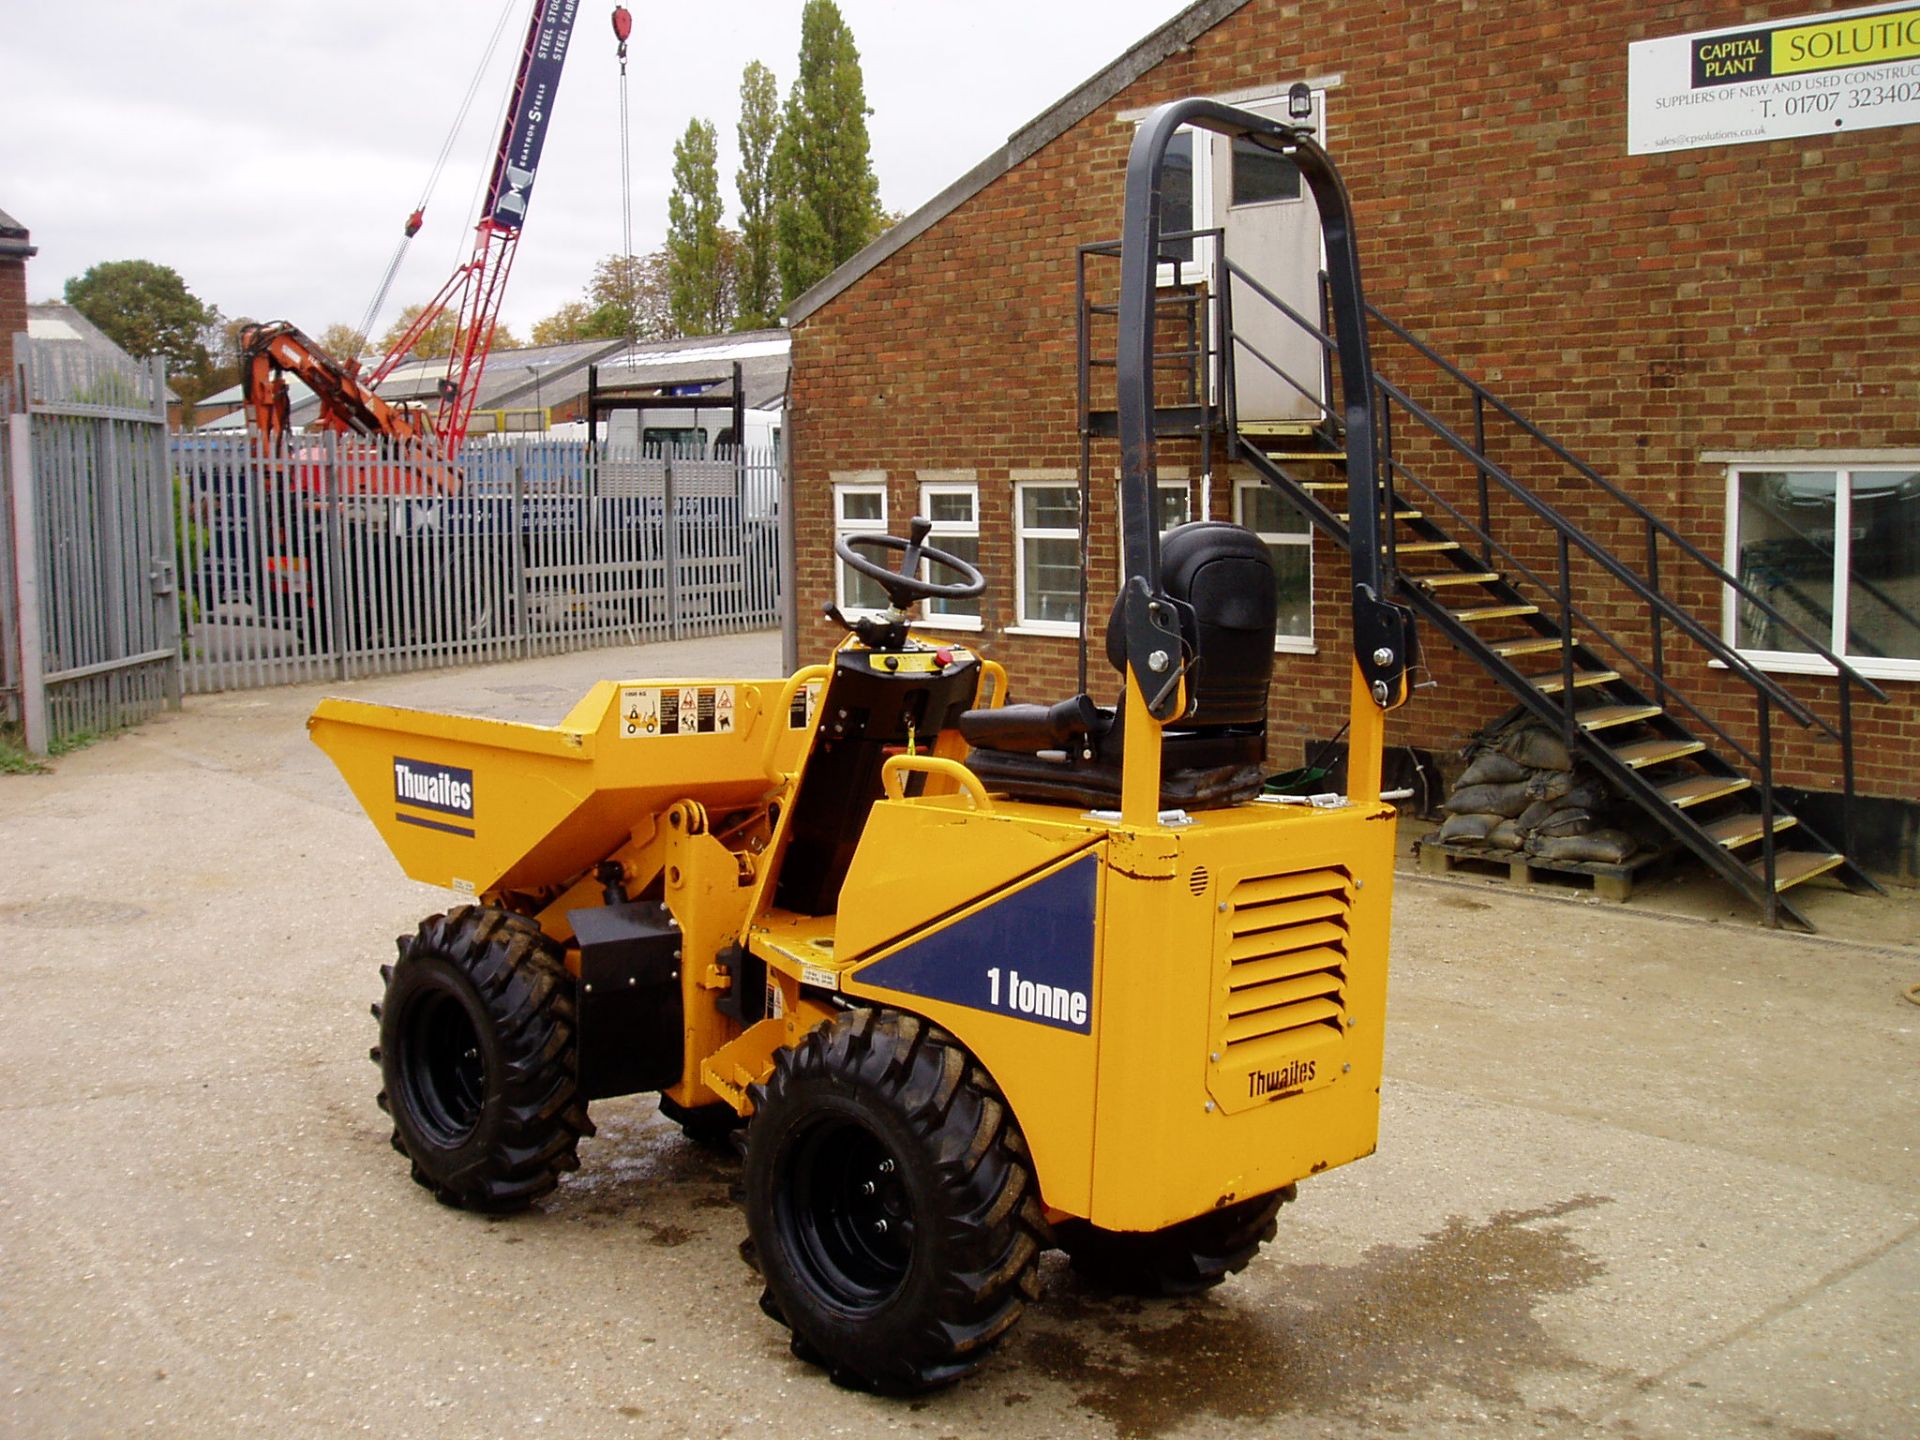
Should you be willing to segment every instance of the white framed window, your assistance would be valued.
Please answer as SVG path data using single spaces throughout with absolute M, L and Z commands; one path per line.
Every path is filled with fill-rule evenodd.
M 1192 484 L 1187 478 L 1167 478 L 1164 474 L 1156 483 L 1153 501 L 1158 535 L 1163 542 L 1169 530 L 1192 520 Z M 1125 580 L 1125 530 L 1124 507 L 1119 483 L 1115 485 L 1114 513 L 1118 519 L 1120 542 L 1117 568 L 1120 579 Z
M 1308 520 L 1259 479 L 1238 479 L 1233 486 L 1234 521 L 1255 533 L 1267 549 L 1275 571 L 1277 610 L 1275 650 L 1299 653 L 1313 653 L 1313 605 L 1312 530 Z
M 979 497 L 977 482 L 968 474 L 923 472 L 919 513 L 933 523 L 928 543 L 978 567 L 980 562 Z M 926 599 L 921 608 L 932 629 L 974 630 L 981 628 L 981 596 L 955 600 Z M 921 572 L 941 584 L 960 578 L 949 571 L 932 572 L 924 565 Z
M 1832 674 L 1804 637 L 1811 636 L 1870 678 L 1920 681 L 1920 460 L 1902 465 L 1832 463 L 1781 457 L 1771 461 L 1734 463 L 1729 467 L 1727 567 L 1758 600 L 1724 586 L 1723 628 L 1729 643 L 1763 668 L 1793 673 Z
M 1210 160 L 1210 136 L 1183 125 L 1169 140 L 1162 169 L 1162 187 L 1158 218 L 1162 235 L 1210 228 L 1213 224 L 1214 168 Z M 1213 245 L 1209 239 L 1192 236 L 1176 239 L 1161 239 L 1156 279 L 1161 286 L 1203 284 L 1211 274 Z
M 833 485 L 836 540 L 853 534 L 886 532 L 888 528 L 888 500 L 884 473 L 863 471 L 859 479 L 836 480 Z M 888 609 L 889 601 L 877 582 L 857 572 L 836 556 L 836 604 L 845 613 L 879 612 Z M 877 561 L 884 559 L 884 552 L 871 548 L 863 553 Z
M 1017 627 L 1045 633 L 1078 634 L 1080 616 L 1081 557 L 1079 535 L 1079 490 L 1073 480 L 1019 480 L 1014 487 L 1014 526 L 1016 573 Z

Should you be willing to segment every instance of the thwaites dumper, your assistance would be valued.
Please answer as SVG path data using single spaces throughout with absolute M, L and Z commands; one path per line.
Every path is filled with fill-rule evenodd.
M 793 1350 L 849 1382 L 897 1392 L 946 1383 L 975 1365 L 1033 1298 L 1039 1253 L 1057 1245 L 1101 1284 L 1164 1294 L 1211 1286 L 1249 1261 L 1300 1178 L 1367 1155 L 1376 1146 L 1394 826 L 1380 793 L 1381 715 L 1404 699 L 1414 640 L 1410 613 L 1383 601 L 1379 547 L 1356 542 L 1349 790 L 1335 806 L 1281 805 L 1260 793 L 1275 610 L 1273 569 L 1254 535 L 1208 521 L 1157 536 L 1152 516 L 1151 340 L 1160 160 L 1182 123 L 1243 136 L 1293 157 L 1319 201 L 1334 299 L 1355 536 L 1378 535 L 1368 358 L 1348 199 L 1331 163 L 1304 132 L 1207 100 L 1167 105 L 1143 125 L 1129 161 L 1118 356 L 1126 579 L 1107 632 L 1119 703 L 1006 704 L 1004 672 L 961 646 L 917 640 L 905 613 L 916 598 L 978 592 L 979 573 L 913 535 L 857 537 L 841 556 L 885 586 L 893 609 L 855 621 L 831 661 L 779 681 L 706 678 L 600 683 L 553 728 L 327 701 L 309 723 L 410 875 L 472 898 L 401 941 L 378 1012 L 384 1103 L 416 1179 L 447 1203 L 496 1212 L 529 1204 L 575 1164 L 591 1100 L 643 1091 L 697 1137 L 744 1127 L 744 1207 L 768 1314 L 791 1329 Z M 903 552 L 891 571 L 866 551 Z

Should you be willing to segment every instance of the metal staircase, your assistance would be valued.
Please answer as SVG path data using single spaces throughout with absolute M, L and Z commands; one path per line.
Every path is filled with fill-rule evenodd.
M 1567 747 L 1762 911 L 1767 923 L 1813 927 L 1787 894 L 1823 874 L 1857 890 L 1879 890 L 1853 859 L 1854 689 L 1883 702 L 1887 695 L 1664 521 L 1395 322 L 1368 306 L 1375 342 L 1374 384 L 1382 453 L 1378 500 L 1385 573 L 1397 576 L 1397 596 L 1424 617 L 1429 636 L 1443 636 L 1537 717 L 1558 727 Z M 1317 397 L 1336 394 L 1326 319 L 1303 316 L 1224 255 L 1224 235 L 1211 229 L 1215 284 L 1181 287 L 1167 296 L 1161 439 L 1197 445 L 1208 477 L 1217 458 L 1244 463 L 1333 541 L 1350 550 L 1346 467 L 1339 418 Z M 1824 715 L 1747 661 L 1674 593 L 1715 604 L 1724 588 L 1784 629 L 1833 670 L 1832 713 Z M 1784 802 L 1775 783 L 1783 718 L 1837 749 L 1844 832 L 1836 846 Z M 1091 473 L 1092 443 L 1107 430 L 1097 394 L 1101 309 L 1095 269 L 1112 247 L 1090 245 L 1080 250 L 1082 483 Z M 1234 308 L 1269 306 L 1316 339 L 1327 368 L 1318 376 L 1289 376 L 1233 328 Z M 1295 426 L 1240 426 L 1235 373 L 1246 364 L 1262 365 L 1315 404 L 1312 418 Z M 1754 720 L 1736 734 L 1728 718 L 1745 698 Z M 1702 672 L 1715 681 L 1712 699 L 1700 693 Z

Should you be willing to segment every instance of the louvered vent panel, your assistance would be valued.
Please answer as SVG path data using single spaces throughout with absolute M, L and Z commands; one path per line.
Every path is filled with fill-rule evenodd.
M 1227 955 L 1224 1041 L 1228 1052 L 1276 1037 L 1308 1038 L 1329 1028 L 1337 1036 L 1343 1029 L 1350 895 L 1348 878 L 1343 871 L 1329 869 L 1247 879 L 1234 887 L 1229 899 L 1231 934 Z

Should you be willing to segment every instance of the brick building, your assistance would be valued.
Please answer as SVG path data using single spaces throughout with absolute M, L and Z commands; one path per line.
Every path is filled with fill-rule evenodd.
M 13 374 L 13 336 L 27 331 L 27 302 L 26 263 L 37 251 L 29 242 L 29 231 L 4 211 L 0 211 L 0 393 Z
M 1629 45 L 1794 18 L 1807 3 L 1592 4 L 1341 5 L 1328 0 L 1202 0 L 1136 46 L 794 304 L 791 414 L 801 658 L 817 658 L 837 636 L 817 618 L 823 601 L 862 599 L 831 557 L 835 532 L 903 522 L 918 512 L 979 559 L 991 584 L 972 614 L 945 618 L 1010 667 L 1017 697 L 1058 699 L 1076 688 L 1074 496 L 1081 465 L 1076 371 L 1076 246 L 1118 238 L 1125 157 L 1138 120 L 1158 102 L 1202 94 L 1278 114 L 1298 84 L 1353 193 L 1369 300 L 1710 556 L 1759 584 L 1788 619 L 1847 639 L 1839 648 L 1889 694 L 1884 702 L 1851 690 L 1858 790 L 1879 800 L 1869 858 L 1876 868 L 1912 877 L 1920 766 L 1920 258 L 1920 124 L 1847 129 L 1848 93 L 1833 94 L 1839 127 L 1738 145 L 1695 140 L 1653 153 L 1629 153 L 1629 122 Z M 1295 594 L 1276 660 L 1270 756 L 1284 766 L 1343 720 L 1348 654 L 1345 554 L 1250 486 L 1247 470 L 1166 439 L 1159 452 L 1165 517 L 1230 517 L 1261 529 Z M 1804 644 L 1661 539 L 1659 585 L 1759 672 L 1837 726 L 1839 690 Z M 1431 685 L 1389 723 L 1389 742 L 1446 751 L 1512 701 L 1475 663 L 1429 632 Z M 1598 543 L 1645 561 L 1645 520 L 1564 467 L 1538 466 L 1515 451 L 1510 471 Z M 1757 744 L 1755 694 L 1700 644 L 1674 646 L 1671 622 L 1660 635 L 1662 674 L 1736 743 Z M 1113 517 L 1117 446 L 1092 443 L 1088 609 L 1103 619 L 1119 578 Z M 1779 779 L 1816 793 L 1840 787 L 1838 747 L 1774 709 Z M 1245 196 L 1223 147 L 1200 145 L 1190 214 L 1232 227 Z M 1577 553 L 1578 597 L 1596 620 L 1646 638 L 1649 610 Z M 1919 62 L 1880 66 L 1882 100 L 1920 101 Z M 1513 533 L 1517 558 L 1551 565 L 1552 540 Z M 1095 647 L 1089 687 L 1104 699 L 1118 686 Z M 1294 433 L 1281 400 L 1274 435 Z

